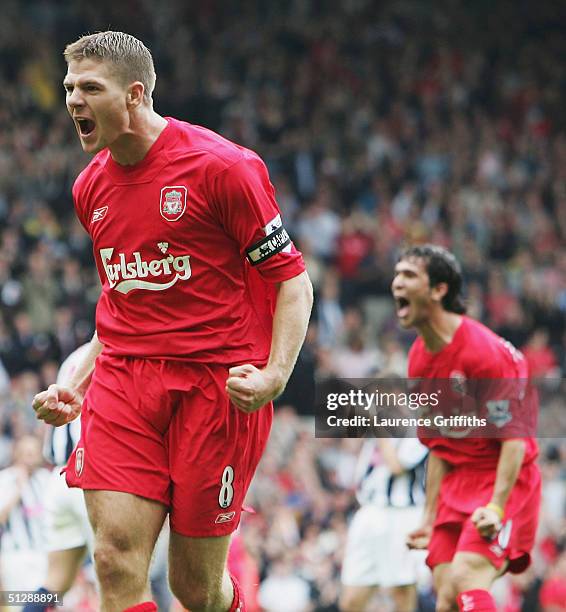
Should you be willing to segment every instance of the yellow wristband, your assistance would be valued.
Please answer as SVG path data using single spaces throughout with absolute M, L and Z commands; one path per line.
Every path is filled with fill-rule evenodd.
M 498 515 L 500 520 L 502 520 L 504 515 L 504 510 L 498 505 L 492 502 L 491 502 L 486 505 L 486 509 L 487 508 L 493 511 Z

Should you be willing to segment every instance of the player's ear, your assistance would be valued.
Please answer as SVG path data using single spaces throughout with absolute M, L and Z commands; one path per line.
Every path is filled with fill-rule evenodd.
M 132 83 L 128 86 L 127 95 L 127 99 L 126 99 L 128 110 L 133 110 L 142 104 L 144 95 L 144 86 L 142 82 L 137 81 Z
M 448 291 L 448 284 L 444 282 L 441 282 L 431 288 L 431 296 L 433 301 L 440 303 Z

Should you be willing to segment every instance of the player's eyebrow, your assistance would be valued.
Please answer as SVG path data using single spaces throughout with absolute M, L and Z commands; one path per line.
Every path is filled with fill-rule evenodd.
M 416 270 L 409 266 L 404 266 L 400 264 L 397 264 L 394 269 L 394 273 L 395 275 L 402 274 L 409 276 L 415 276 L 419 273 Z
M 96 79 L 92 78 L 88 78 L 87 80 L 82 81 L 79 79 L 75 81 L 68 79 L 64 79 L 63 84 L 64 87 L 75 86 L 85 87 L 91 85 L 102 87 L 103 83 Z

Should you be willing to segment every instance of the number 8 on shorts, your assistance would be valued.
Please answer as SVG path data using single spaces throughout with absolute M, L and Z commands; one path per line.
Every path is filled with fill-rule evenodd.
M 234 494 L 234 490 L 232 485 L 234 478 L 234 472 L 233 467 L 229 465 L 225 467 L 222 475 L 220 491 L 218 499 L 220 508 L 225 508 L 229 507 L 232 502 Z

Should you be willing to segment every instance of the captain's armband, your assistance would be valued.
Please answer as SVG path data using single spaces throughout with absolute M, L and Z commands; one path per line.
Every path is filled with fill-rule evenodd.
M 270 258 L 284 249 L 292 242 L 283 225 L 273 232 L 268 235 L 264 238 L 253 245 L 246 251 L 247 258 L 251 265 L 255 266 Z

